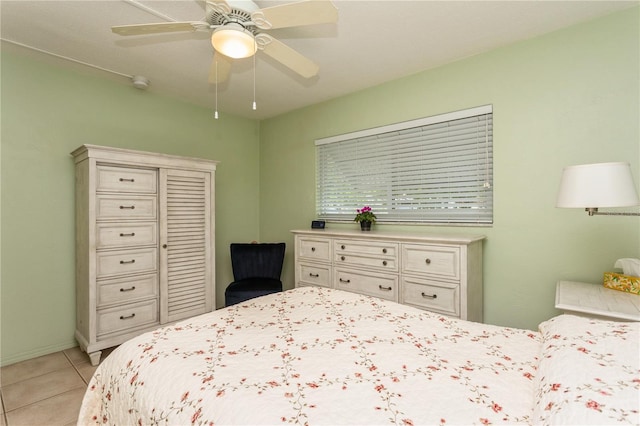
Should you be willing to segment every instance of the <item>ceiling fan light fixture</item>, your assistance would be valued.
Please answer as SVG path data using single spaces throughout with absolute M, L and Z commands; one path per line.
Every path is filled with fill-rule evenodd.
M 214 31 L 211 38 L 212 45 L 216 51 L 228 57 L 236 59 L 247 58 L 255 54 L 257 50 L 257 46 L 254 39 L 254 35 L 239 24 L 231 23 L 219 28 Z

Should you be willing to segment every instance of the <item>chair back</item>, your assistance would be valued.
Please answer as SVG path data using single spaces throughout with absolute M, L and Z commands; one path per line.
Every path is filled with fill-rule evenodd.
M 285 243 L 231 243 L 230 249 L 233 273 L 235 281 L 251 278 L 270 278 L 280 280 L 282 270 L 285 251 Z

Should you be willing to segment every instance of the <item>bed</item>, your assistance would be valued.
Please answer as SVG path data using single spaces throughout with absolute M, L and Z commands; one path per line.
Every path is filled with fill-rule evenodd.
M 538 332 L 457 320 L 368 296 L 317 287 L 304 287 L 255 299 L 144 334 L 121 345 L 99 366 L 91 380 L 82 403 L 78 424 L 142 425 L 305 424 L 413 425 L 424 424 L 640 424 L 640 323 L 619 323 L 562 315 L 540 324 Z

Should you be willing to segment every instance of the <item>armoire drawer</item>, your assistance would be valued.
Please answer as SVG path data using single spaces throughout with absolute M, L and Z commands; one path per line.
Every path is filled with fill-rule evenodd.
M 146 298 L 157 298 L 158 278 L 157 274 L 146 275 L 103 280 L 97 281 L 97 304 L 98 308 L 111 304 L 120 304 L 127 303 Z
M 402 244 L 402 273 L 417 274 L 428 276 L 438 276 L 450 279 L 454 279 L 458 280 L 460 277 L 460 251 L 459 247 L 431 245 Z
M 152 248 L 136 249 L 98 252 L 96 256 L 96 275 L 98 279 L 106 277 L 128 274 L 148 272 L 155 272 L 157 269 L 157 249 L 153 246 Z
M 97 249 L 138 246 L 147 245 L 156 245 L 158 236 L 157 233 L 157 222 L 129 223 L 97 223 L 97 236 L 96 245 Z
M 298 263 L 296 272 L 298 277 L 296 285 L 311 285 L 325 287 L 330 287 L 331 285 L 330 265 L 314 264 Z
M 157 171 L 149 169 L 142 169 L 126 167 L 118 167 L 102 165 L 97 165 L 97 171 L 96 190 L 100 192 L 139 193 L 151 193 L 155 194 L 157 191 Z
M 156 218 L 157 206 L 157 200 L 156 196 L 152 196 L 98 195 L 97 197 L 96 214 L 97 220 L 122 220 L 145 219 L 152 220 Z
M 128 304 L 114 308 L 106 309 L 98 311 L 97 318 L 97 335 L 102 336 L 108 334 L 119 332 L 128 331 L 135 328 L 159 323 L 158 316 L 158 304 L 156 299 L 152 299 L 144 302 Z
M 303 259 L 327 262 L 330 262 L 330 239 L 300 238 L 298 241 L 297 253 L 299 258 Z
M 458 283 L 449 283 L 427 280 L 423 280 L 405 276 L 402 280 L 402 291 L 400 303 L 414 306 L 423 309 L 456 317 L 460 317 L 460 293 L 459 295 L 460 287 Z
M 336 268 L 334 271 L 334 288 L 377 297 L 393 301 L 398 301 L 398 275 L 384 274 L 374 272 L 353 270 L 345 268 Z

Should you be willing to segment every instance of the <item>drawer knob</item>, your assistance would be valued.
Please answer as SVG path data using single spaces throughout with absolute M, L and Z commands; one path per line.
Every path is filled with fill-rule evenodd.
M 387 266 L 387 261 L 385 260 L 382 262 L 383 266 Z
M 135 236 L 135 233 L 131 232 L 133 233 L 120 233 L 120 237 L 131 237 Z
M 136 288 L 137 287 L 133 286 L 127 289 L 123 288 L 120 289 L 120 292 L 126 292 L 135 290 Z
M 341 260 L 344 261 L 346 259 L 345 256 L 341 256 Z
M 120 316 L 121 321 L 122 320 L 131 319 L 135 317 L 135 313 L 130 314 L 132 315 L 124 316 Z
M 423 298 L 434 299 L 438 298 L 437 297 L 437 294 L 430 295 L 426 294 L 423 291 L 421 294 Z
M 382 249 L 383 254 L 386 254 L 387 253 L 387 249 L 385 248 Z
M 427 258 L 426 257 L 425 263 L 428 265 L 431 263 L 431 259 Z
M 343 283 L 350 283 L 350 280 L 349 279 L 345 280 L 341 278 L 338 280 Z
M 309 273 L 309 276 L 314 278 L 318 278 L 319 276 L 319 274 L 317 274 Z
M 392 287 L 388 286 L 390 287 L 385 287 L 381 285 L 379 285 L 379 289 L 382 290 L 387 291 L 391 291 L 392 289 Z
M 341 249 L 345 250 L 344 249 L 347 247 L 345 245 L 341 245 Z
M 315 252 L 316 248 L 315 250 L 315 247 L 311 247 L 311 251 L 314 252 Z
M 122 182 L 131 182 L 131 183 L 135 182 L 135 179 L 131 178 L 130 179 L 128 178 L 119 178 L 119 181 Z
M 135 263 L 135 259 L 134 259 L 127 261 L 122 260 L 121 259 L 120 264 L 131 264 Z
M 135 209 L 135 205 L 129 206 L 124 206 L 122 205 L 118 207 L 121 209 L 131 209 L 131 210 Z

